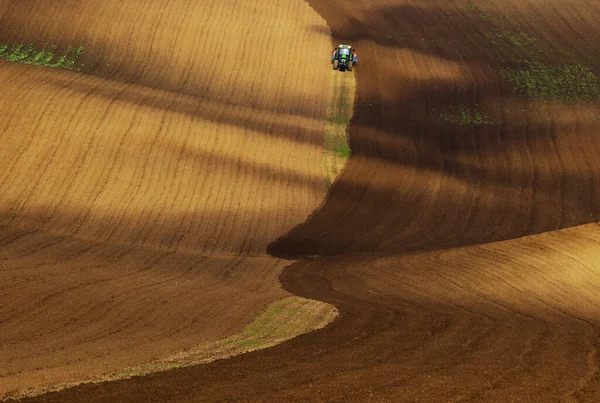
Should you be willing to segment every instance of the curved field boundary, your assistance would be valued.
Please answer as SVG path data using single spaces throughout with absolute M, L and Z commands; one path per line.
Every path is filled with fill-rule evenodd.
M 338 315 L 337 309 L 331 305 L 319 301 L 296 297 L 288 297 L 265 306 L 264 310 L 239 332 L 233 335 L 223 339 L 188 348 L 184 351 L 153 362 L 136 367 L 86 380 L 65 383 L 43 388 L 33 388 L 14 394 L 5 395 L 3 400 L 33 397 L 44 393 L 53 392 L 84 384 L 111 381 L 146 375 L 156 372 L 171 370 L 207 363 L 270 347 L 311 331 L 321 329 L 333 321 Z

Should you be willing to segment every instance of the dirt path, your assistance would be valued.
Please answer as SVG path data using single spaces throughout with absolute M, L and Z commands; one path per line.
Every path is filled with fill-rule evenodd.
M 492 2 L 380 0 L 360 2 L 316 1 L 309 2 L 327 21 L 339 41 L 354 43 L 362 63 L 357 69 L 357 108 L 350 132 L 353 157 L 324 204 L 310 220 L 270 246 L 269 251 L 277 256 L 305 258 L 312 255 L 332 255 L 331 260 L 304 260 L 287 269 L 281 278 L 288 292 L 333 303 L 340 309 L 340 319 L 326 328 L 275 347 L 207 365 L 101 385 L 87 386 L 41 397 L 36 401 L 206 401 L 229 400 L 274 401 L 340 400 L 351 401 L 596 401 L 600 399 L 598 342 L 600 335 L 600 267 L 598 263 L 600 233 L 595 223 L 600 213 L 597 101 L 577 100 L 560 104 L 536 98 L 526 100 L 515 92 L 501 71 L 530 71 L 528 61 L 547 66 L 580 65 L 600 75 L 600 62 L 596 48 L 598 4 L 581 0 L 567 2 L 532 0 Z

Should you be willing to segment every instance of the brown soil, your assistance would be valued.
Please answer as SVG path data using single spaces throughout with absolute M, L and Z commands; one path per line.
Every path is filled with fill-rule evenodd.
M 231 336 L 193 346 L 186 345 L 183 349 L 169 356 L 164 356 L 149 362 L 130 368 L 121 367 L 118 371 L 90 377 L 89 373 L 97 373 L 98 361 L 91 365 L 87 372 L 71 375 L 70 381 L 62 383 L 44 383 L 42 379 L 37 379 L 37 385 L 26 389 L 15 390 L 7 395 L 12 399 L 22 399 L 60 390 L 84 384 L 99 383 L 146 375 L 161 371 L 178 370 L 178 369 L 225 359 L 252 351 L 268 348 L 298 336 L 324 327 L 333 321 L 338 315 L 337 310 L 331 305 L 324 302 L 292 296 L 274 302 L 268 305 L 249 323 L 239 332 Z M 134 352 L 137 346 L 131 346 Z
M 306 219 L 320 205 L 326 193 L 322 138 L 329 103 L 330 71 L 296 61 L 281 67 L 292 42 L 310 61 L 330 52 L 330 40 L 324 20 L 306 4 L 285 1 L 233 3 L 154 0 L 141 3 L 81 1 L 50 2 L 0 1 L 0 43 L 28 43 L 52 38 L 60 46 L 85 46 L 82 73 L 0 62 L 2 134 L 0 184 L 0 397 L 26 389 L 88 379 L 143 364 L 236 333 L 268 304 L 290 295 L 280 287 L 278 277 L 288 262 L 266 255 L 266 245 Z M 269 26 L 270 30 L 255 30 L 257 22 Z
M 268 349 L 200 366 L 98 385 L 88 385 L 40 397 L 35 401 L 304 401 L 308 400 L 389 401 L 600 401 L 600 302 L 597 291 L 600 287 L 600 230 L 595 222 L 600 215 L 600 129 L 597 103 L 522 100 L 502 77 L 500 70 L 525 67 L 531 51 L 505 39 L 492 41 L 498 34 L 519 32 L 537 38 L 538 58 L 550 65 L 583 64 L 600 76 L 597 46 L 599 4 L 583 0 L 508 0 L 504 1 L 374 0 L 366 2 L 311 0 L 312 7 L 327 20 L 337 41 L 352 42 L 359 51 L 356 111 L 349 131 L 353 157 L 327 197 L 327 201 L 308 221 L 269 246 L 271 255 L 303 259 L 280 276 L 286 291 L 331 303 L 340 309 L 340 318 L 328 327 Z M 497 123 L 486 125 L 456 125 L 440 119 L 442 113 L 460 105 L 480 109 Z M 316 255 L 332 257 L 322 260 L 304 258 Z

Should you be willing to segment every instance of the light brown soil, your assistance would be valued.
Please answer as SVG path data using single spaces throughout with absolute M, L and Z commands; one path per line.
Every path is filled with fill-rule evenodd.
M 0 150 L 0 358 L 0 396 L 27 388 L 88 379 L 152 361 L 237 332 L 269 303 L 290 295 L 281 289 L 277 278 L 288 262 L 266 255 L 266 245 L 303 221 L 323 200 L 326 190 L 323 172 L 323 130 L 329 106 L 330 72 L 304 62 L 330 53 L 326 23 L 307 5 L 300 2 L 201 2 L 154 0 L 141 3 L 81 1 L 0 1 L 0 43 L 26 43 L 51 37 L 59 46 L 85 46 L 83 74 L 0 62 L 2 146 Z
M 322 328 L 332 322 L 338 315 L 337 310 L 329 304 L 323 302 L 292 296 L 274 302 L 266 306 L 264 310 L 239 332 L 231 336 L 193 346 L 187 346 L 178 352 L 131 368 L 123 368 L 118 371 L 93 377 L 84 372 L 70 378 L 73 380 L 63 383 L 44 383 L 38 380 L 39 385 L 24 389 L 16 390 L 7 395 L 12 399 L 21 399 L 61 390 L 83 384 L 107 382 L 134 377 L 142 376 L 161 371 L 177 370 L 186 367 L 203 364 L 270 347 L 291 339 L 305 333 Z M 95 366 L 90 372 L 95 372 Z
M 337 42 L 351 42 L 358 50 L 356 111 L 349 130 L 353 156 L 322 206 L 309 220 L 269 246 L 271 255 L 301 259 L 280 276 L 285 289 L 298 295 L 331 303 L 340 309 L 340 318 L 328 327 L 268 349 L 209 364 L 98 385 L 87 385 L 39 397 L 34 401 L 408 401 L 458 401 L 505 402 L 600 401 L 600 263 L 600 230 L 596 221 L 600 216 L 599 101 L 563 103 L 521 99 L 501 74 L 502 69 L 523 67 L 529 52 L 509 41 L 490 42 L 500 32 L 520 32 L 536 38 L 542 54 L 535 56 L 548 65 L 583 64 L 600 76 L 597 39 L 600 4 L 591 1 L 523 0 L 488 1 L 438 0 L 311 0 L 310 5 L 327 20 Z M 456 125 L 441 119 L 442 114 L 460 105 L 479 109 L 497 123 L 486 125 Z M 318 66 L 328 72 L 327 59 Z

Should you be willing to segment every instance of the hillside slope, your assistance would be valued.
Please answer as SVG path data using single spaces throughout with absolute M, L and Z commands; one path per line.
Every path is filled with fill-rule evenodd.
M 274 255 L 304 259 L 286 270 L 282 278 L 290 292 L 336 304 L 341 309 L 340 319 L 330 326 L 271 349 L 178 372 L 74 389 L 42 397 L 39 401 L 115 400 L 144 401 L 284 400 L 405 401 L 599 401 L 600 278 L 598 217 L 600 213 L 599 140 L 597 81 L 600 69 L 597 47 L 599 4 L 591 1 L 509 0 L 505 1 L 375 0 L 360 2 L 312 0 L 311 4 L 327 21 L 337 41 L 352 41 L 359 53 L 356 111 L 350 129 L 353 157 L 322 208 L 305 223 L 269 246 Z M 316 255 L 330 255 L 330 259 L 314 260 Z
M 322 202 L 326 189 L 323 168 L 323 136 L 332 83 L 330 72 L 304 60 L 319 59 L 331 51 L 325 23 L 309 6 L 299 1 L 141 1 L 0 1 L 0 43 L 56 47 L 57 51 L 82 46 L 84 51 L 73 72 L 0 61 L 1 110 L 0 187 L 0 394 L 75 380 L 87 379 L 159 358 L 237 332 L 269 303 L 289 295 L 279 286 L 278 277 L 287 262 L 265 255 L 266 245 L 302 221 Z

